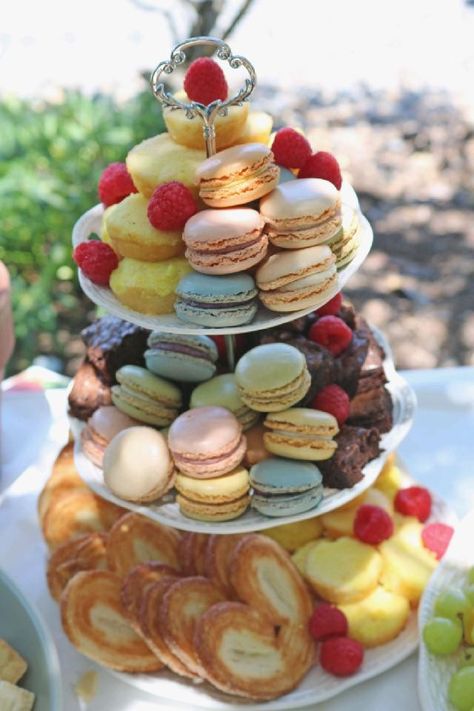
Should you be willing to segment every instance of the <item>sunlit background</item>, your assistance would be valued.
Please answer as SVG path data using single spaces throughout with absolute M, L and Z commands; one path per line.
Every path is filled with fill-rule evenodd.
M 91 304 L 80 294 L 71 261 L 70 230 L 78 216 L 97 201 L 95 184 L 102 169 L 113 160 L 122 160 L 134 143 L 163 129 L 158 109 L 142 76 L 167 56 L 173 44 L 206 25 L 206 18 L 216 17 L 212 33 L 222 36 L 235 24 L 227 39 L 235 53 L 246 55 L 256 66 L 259 83 L 252 103 L 273 113 L 276 127 L 295 124 L 305 128 L 314 148 L 333 150 L 361 197 L 363 208 L 376 230 L 375 246 L 363 269 L 350 283 L 347 293 L 372 321 L 388 333 L 399 367 L 428 367 L 474 363 L 474 281 L 473 277 L 474 213 L 474 7 L 464 0 L 405 0 L 378 2 L 374 0 L 292 0 L 291 4 L 265 0 L 168 0 L 85 0 L 78 2 L 20 0 L 0 5 L 0 256 L 9 266 L 13 279 L 17 345 L 10 371 L 17 371 L 41 356 L 50 367 L 72 374 L 83 351 L 78 332 L 96 314 Z

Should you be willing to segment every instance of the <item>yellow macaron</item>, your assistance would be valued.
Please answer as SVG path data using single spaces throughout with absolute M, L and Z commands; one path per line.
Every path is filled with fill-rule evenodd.
M 264 436 L 264 443 L 267 450 L 278 456 L 301 460 L 318 461 L 328 459 L 333 455 L 337 445 L 333 438 L 339 430 L 336 418 L 329 413 L 309 408 L 294 407 L 283 411 L 269 413 L 263 422 L 268 431 Z
M 239 516 L 246 510 L 250 502 L 248 494 L 250 487 L 248 471 L 244 467 L 238 466 L 228 474 L 214 478 L 200 479 L 187 476 L 181 473 L 177 474 L 175 484 L 178 494 L 176 499 L 183 514 L 188 517 L 204 521 L 219 521 L 230 520 Z

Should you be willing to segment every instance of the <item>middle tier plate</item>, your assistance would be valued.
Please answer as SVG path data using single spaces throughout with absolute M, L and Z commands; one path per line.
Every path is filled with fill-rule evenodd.
M 342 201 L 357 211 L 359 219 L 359 244 L 355 258 L 338 272 L 337 283 L 332 291 L 327 291 L 319 302 L 299 311 L 280 313 L 270 311 L 260 304 L 256 315 L 252 322 L 245 325 L 225 328 L 196 326 L 179 320 L 175 314 L 153 315 L 144 314 L 124 306 L 115 296 L 109 288 L 99 286 L 93 283 L 78 269 L 79 280 L 82 290 L 93 302 L 115 316 L 150 330 L 159 330 L 171 333 L 216 335 L 221 334 L 237 334 L 272 328 L 306 315 L 324 304 L 343 288 L 350 278 L 360 267 L 370 252 L 373 240 L 373 233 L 370 223 L 360 211 L 357 195 L 349 183 L 344 182 L 341 191 Z M 75 224 L 72 237 L 73 247 L 87 240 L 92 233 L 100 234 L 103 211 L 103 206 L 99 204 L 84 213 Z
M 90 488 L 100 496 L 116 504 L 137 512 L 161 523 L 181 530 L 225 534 L 249 532 L 319 516 L 346 504 L 367 489 L 377 478 L 390 452 L 395 451 L 409 431 L 412 424 L 416 403 L 415 393 L 405 379 L 396 372 L 387 342 L 379 331 L 375 334 L 387 354 L 383 365 L 388 380 L 387 387 L 391 394 L 393 405 L 393 428 L 382 436 L 380 444 L 382 453 L 363 468 L 364 477 L 354 487 L 340 490 L 325 488 L 322 501 L 316 508 L 297 515 L 274 518 L 266 517 L 251 508 L 239 518 L 225 522 L 204 522 L 188 518 L 182 514 L 172 494 L 166 496 L 158 503 L 142 505 L 125 501 L 115 496 L 104 484 L 102 470 L 94 465 L 83 453 L 81 445 L 80 430 L 83 424 L 78 422 L 74 430 L 75 440 L 75 463 L 80 475 Z

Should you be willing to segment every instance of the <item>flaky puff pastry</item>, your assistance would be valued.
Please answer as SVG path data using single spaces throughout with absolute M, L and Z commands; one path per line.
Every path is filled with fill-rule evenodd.
M 69 541 L 58 547 L 49 558 L 47 565 L 47 582 L 50 594 L 57 602 L 68 581 L 78 572 L 85 570 L 107 568 L 106 551 L 106 542 L 107 534 L 103 532 L 94 532 Z
M 87 486 L 80 477 L 74 464 L 74 459 L 73 452 L 74 446 L 72 442 L 64 446 L 58 455 L 53 465 L 52 471 L 39 495 L 37 505 L 38 514 L 41 526 L 43 527 L 43 522 L 47 511 L 52 501 L 57 500 L 63 493 L 78 489 L 87 490 Z
M 267 616 L 255 609 L 239 602 L 223 602 L 213 606 L 201 616 L 195 627 L 194 644 L 209 681 L 224 692 L 255 699 L 265 700 L 275 698 L 295 688 L 313 664 L 315 647 L 305 627 L 288 624 L 274 626 Z
M 268 616 L 274 624 L 290 623 L 306 627 L 313 610 L 313 606 L 310 594 L 299 572 L 288 554 L 273 539 L 257 534 L 250 534 L 243 537 L 237 544 L 232 553 L 230 561 L 230 582 L 238 598 Z
M 176 581 L 165 593 L 159 609 L 158 623 L 165 643 L 187 668 L 201 677 L 205 677 L 205 672 L 195 649 L 193 641 L 195 625 L 199 619 L 209 608 L 225 599 L 221 592 L 206 578 L 199 576 L 195 576 Z
M 130 623 L 135 630 L 140 634 L 140 627 L 138 622 L 138 618 L 145 594 L 150 587 L 163 578 L 176 578 L 180 576 L 179 572 L 171 566 L 150 561 L 146 563 L 141 563 L 134 566 L 126 576 L 123 581 L 121 592 L 121 599 L 124 609 L 125 614 Z
M 193 672 L 174 654 L 166 643 L 163 636 L 161 626 L 159 622 L 159 610 L 164 596 L 168 589 L 177 581 L 176 577 L 169 576 L 161 579 L 148 588 L 145 593 L 137 620 L 139 625 L 140 633 L 143 638 L 159 659 L 175 673 L 186 678 L 195 679 L 200 678 Z
M 76 574 L 69 582 L 63 592 L 60 601 L 61 619 L 64 630 L 69 639 L 79 652 L 105 666 L 122 672 L 143 673 L 159 670 L 164 666 L 128 623 L 123 610 L 120 596 L 122 581 L 117 575 L 109 571 L 85 571 Z
M 136 565 L 143 562 L 153 561 L 168 565 L 177 570 L 180 569 L 178 550 L 181 534 L 176 530 L 168 527 L 135 513 L 127 513 L 116 522 L 109 532 L 107 547 L 107 558 L 110 569 L 121 576 L 125 576 Z
M 205 575 L 205 561 L 206 549 L 209 537 L 207 534 L 194 532 L 183 532 L 179 547 L 179 556 L 183 573 L 188 576 Z
M 231 556 L 237 544 L 244 537 L 240 534 L 236 534 L 222 535 L 214 534 L 209 536 L 205 553 L 205 558 L 204 575 L 214 583 L 229 600 L 236 597 L 230 579 L 230 562 Z

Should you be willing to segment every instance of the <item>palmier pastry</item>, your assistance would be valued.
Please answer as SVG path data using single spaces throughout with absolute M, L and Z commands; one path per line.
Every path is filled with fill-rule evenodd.
M 94 532 L 80 537 L 67 542 L 58 547 L 49 558 L 47 566 L 47 583 L 51 595 L 57 602 L 64 588 L 71 577 L 82 570 L 99 569 L 106 569 L 107 565 L 105 544 L 107 533 Z
M 98 496 L 88 489 L 79 489 L 66 492 L 60 497 L 52 500 L 45 514 L 43 524 L 43 534 L 47 544 L 53 550 L 58 546 L 67 541 L 91 532 L 107 530 L 123 513 L 123 509 Z
M 272 699 L 288 692 L 295 688 L 314 662 L 314 644 L 305 627 L 285 624 L 279 628 L 273 625 L 267 616 L 255 609 L 239 602 L 223 602 L 213 606 L 201 616 L 195 627 L 194 644 L 209 681 L 224 692 L 261 700 Z
M 141 636 L 159 659 L 178 675 L 193 679 L 200 678 L 196 674 L 189 669 L 171 650 L 166 643 L 163 637 L 161 627 L 159 623 L 159 611 L 164 595 L 168 590 L 176 581 L 178 577 L 166 576 L 149 587 L 144 594 L 143 599 L 138 618 L 138 624 Z
M 289 623 L 306 626 L 313 609 L 310 593 L 288 553 L 270 538 L 256 534 L 245 535 L 237 544 L 232 554 L 230 564 L 230 581 L 239 599 L 266 614 L 274 624 Z
M 123 581 L 121 592 L 121 599 L 125 613 L 132 627 L 138 632 L 140 628 L 138 621 L 139 614 L 146 591 L 155 583 L 164 578 L 174 578 L 180 576 L 179 572 L 170 566 L 150 561 L 146 563 L 141 563 L 132 568 Z
M 239 534 L 220 535 L 214 534 L 209 536 L 205 553 L 205 560 L 204 575 L 214 583 L 223 593 L 227 598 L 231 598 L 235 597 L 235 593 L 232 587 L 229 576 L 230 572 L 229 567 L 231 555 L 236 545 L 243 536 Z
M 153 561 L 168 565 L 177 570 L 180 569 L 178 547 L 181 536 L 180 532 L 135 513 L 127 513 L 116 522 L 109 532 L 107 547 L 107 557 L 110 569 L 114 571 L 120 576 L 124 576 L 136 565 L 142 562 Z
M 51 474 L 47 480 L 38 498 L 38 502 L 37 506 L 40 523 L 42 527 L 44 518 L 51 503 L 66 492 L 78 489 L 87 490 L 87 486 L 80 477 L 74 465 L 73 451 L 74 443 L 68 443 L 60 452 L 54 463 Z
M 187 576 L 200 575 L 204 575 L 206 549 L 209 537 L 207 534 L 194 532 L 184 532 L 181 539 L 179 547 L 179 556 L 183 573 Z
M 100 664 L 119 671 L 144 673 L 159 670 L 163 665 L 145 643 L 130 626 L 124 614 L 120 597 L 121 581 L 119 577 L 110 571 L 85 571 L 76 574 L 69 582 L 63 592 L 60 603 L 62 624 L 65 632 L 71 642 L 81 653 Z
M 158 621 L 165 643 L 187 668 L 200 676 L 205 676 L 204 670 L 194 647 L 193 638 L 196 623 L 203 613 L 215 604 L 224 600 L 223 594 L 205 577 L 195 576 L 176 581 L 165 593 L 159 609 Z

